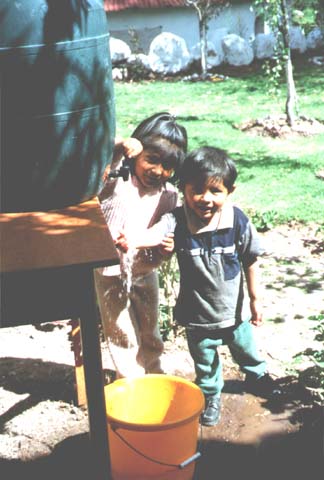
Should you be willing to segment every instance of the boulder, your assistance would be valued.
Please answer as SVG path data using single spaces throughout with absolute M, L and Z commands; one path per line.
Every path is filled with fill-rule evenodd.
M 310 31 L 306 37 L 306 41 L 307 49 L 315 50 L 316 49 L 320 48 L 324 48 L 324 35 L 320 28 L 318 27 L 317 27 Z
M 260 33 L 256 35 L 254 42 L 254 47 L 255 57 L 258 59 L 264 59 L 273 57 L 274 53 L 275 45 L 276 41 L 275 37 L 273 33 Z
M 221 64 L 225 61 L 225 56 L 224 51 L 222 45 L 222 40 L 225 36 L 229 34 L 229 32 L 227 28 L 216 28 L 218 29 L 208 30 L 208 39 L 214 46 L 217 53 L 217 56 Z
M 222 52 L 217 51 L 217 50 L 214 44 L 210 41 L 208 41 L 207 44 L 207 68 L 211 68 L 219 65 L 223 62 L 224 58 L 224 53 Z M 192 60 L 197 61 L 195 60 L 200 60 L 201 54 L 200 47 L 200 43 L 196 43 L 190 50 L 190 53 Z
M 155 37 L 151 43 L 148 56 L 151 70 L 156 73 L 165 74 L 175 74 L 180 72 L 188 67 L 190 60 L 190 55 L 185 40 L 178 36 L 169 32 L 164 32 Z
M 112 37 L 110 37 L 110 41 L 109 41 L 111 60 L 113 65 L 116 64 L 127 61 L 131 54 L 131 50 L 129 46 L 122 40 Z
M 300 26 L 293 26 L 289 28 L 290 42 L 290 48 L 299 52 L 299 53 L 303 53 L 307 50 L 306 38 Z
M 147 70 L 150 70 L 150 61 L 149 56 L 142 53 L 138 53 L 140 54 L 134 54 L 130 55 L 127 61 L 127 64 L 130 66 L 139 66 Z
M 229 64 L 235 66 L 247 65 L 251 64 L 254 58 L 254 54 L 252 48 L 246 40 L 239 36 L 235 34 L 229 34 L 222 38 L 222 47 L 224 51 L 225 57 L 225 61 Z

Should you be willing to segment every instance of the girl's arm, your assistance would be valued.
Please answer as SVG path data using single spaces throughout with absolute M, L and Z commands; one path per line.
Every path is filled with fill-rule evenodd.
M 263 319 L 261 302 L 262 300 L 261 296 L 261 292 L 259 278 L 259 270 L 257 260 L 255 260 L 251 265 L 244 266 L 244 270 L 247 286 L 248 293 L 250 301 L 250 307 L 252 316 L 250 321 L 253 325 L 258 326 L 262 324 Z
M 125 235 L 125 231 L 121 231 L 118 237 L 115 242 L 116 247 L 120 248 L 124 252 L 135 249 L 143 249 L 147 248 L 160 247 L 161 251 L 167 253 L 172 253 L 174 244 L 173 241 L 173 233 L 169 233 L 162 237 L 161 236 L 161 232 L 151 231 L 155 228 L 152 227 L 141 234 L 135 236 L 131 239 Z
M 161 251 L 170 254 L 174 247 L 173 240 L 173 234 L 176 223 L 174 215 L 170 213 L 162 216 L 159 222 L 155 223 L 151 228 L 137 232 L 128 232 L 127 234 L 123 231 L 120 232 L 119 236 L 116 240 L 115 245 L 123 251 L 126 252 L 131 249 L 143 249 L 147 248 L 160 247 Z
M 114 147 L 113 156 L 111 164 L 107 166 L 104 172 L 103 177 L 104 182 L 108 180 L 110 171 L 119 165 L 120 162 L 124 155 L 131 158 L 135 157 L 141 153 L 143 149 L 143 147 L 140 141 L 132 137 L 125 139 L 120 137 L 116 137 Z

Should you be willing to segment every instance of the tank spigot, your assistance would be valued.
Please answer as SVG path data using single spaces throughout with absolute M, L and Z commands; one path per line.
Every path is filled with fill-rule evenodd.
M 108 174 L 108 178 L 113 178 L 122 177 L 124 181 L 127 181 L 129 177 L 130 173 L 130 169 L 129 158 L 125 158 L 123 161 L 122 166 L 118 169 L 112 171 Z

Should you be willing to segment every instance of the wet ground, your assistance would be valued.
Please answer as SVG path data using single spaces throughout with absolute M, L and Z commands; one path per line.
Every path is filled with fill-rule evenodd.
M 320 472 L 324 473 L 324 421 L 323 410 L 309 409 L 297 401 L 292 401 L 287 404 L 270 405 L 260 399 L 256 399 L 250 395 L 230 394 L 225 394 L 222 419 L 218 427 L 208 428 L 203 428 L 202 439 L 202 458 L 197 466 L 195 480 L 217 480 L 220 474 L 224 479 L 231 480 L 239 478 L 254 480 L 260 479 L 267 480 L 280 479 L 299 480 L 306 479 L 313 480 L 321 478 Z
M 249 480 L 271 480 L 275 479 L 296 480 L 318 480 L 324 472 L 324 406 L 314 405 L 307 393 L 293 377 L 287 376 L 276 380 L 282 391 L 282 395 L 278 401 L 272 402 L 243 392 L 243 381 L 244 377 L 230 361 L 227 354 L 223 352 L 223 359 L 227 364 L 224 369 L 225 386 L 222 396 L 221 421 L 214 427 L 200 427 L 198 448 L 202 455 L 196 466 L 194 480 L 234 480 L 238 478 Z

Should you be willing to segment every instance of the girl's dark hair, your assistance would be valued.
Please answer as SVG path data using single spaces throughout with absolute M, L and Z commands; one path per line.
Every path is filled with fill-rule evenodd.
M 148 136 L 158 136 L 166 139 L 180 148 L 186 153 L 187 151 L 187 142 L 188 144 L 187 133 L 185 127 L 176 123 L 176 117 L 167 112 L 159 112 L 143 120 L 133 132 L 132 137 L 133 137 L 141 141 Z
M 210 180 L 222 181 L 225 187 L 230 191 L 231 191 L 237 177 L 237 170 L 234 162 L 228 155 L 226 151 L 215 147 L 206 146 L 194 150 L 187 155 L 179 174 L 180 181 L 179 185 L 182 191 L 184 189 L 185 185 L 189 183 L 201 188 Z
M 176 118 L 171 114 L 167 112 L 159 112 L 143 120 L 134 131 L 131 136 L 139 140 L 142 144 L 144 149 L 151 150 L 165 158 L 174 164 L 175 174 L 177 175 L 183 163 L 187 149 L 188 143 L 187 132 L 184 126 L 181 125 L 176 122 Z

